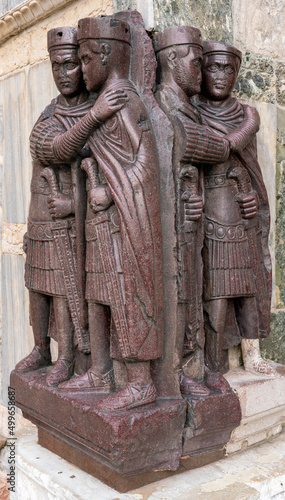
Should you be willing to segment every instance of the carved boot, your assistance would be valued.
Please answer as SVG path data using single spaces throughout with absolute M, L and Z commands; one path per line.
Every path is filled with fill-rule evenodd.
M 48 375 L 46 379 L 46 384 L 49 386 L 56 386 L 61 383 L 71 378 L 73 374 L 74 362 L 73 337 L 70 332 L 69 328 L 63 327 L 65 328 L 57 328 L 59 353 L 57 362 Z
M 192 397 L 190 398 L 197 399 L 198 399 L 202 397 L 206 397 L 210 395 L 210 390 L 205 386 L 200 383 L 197 382 L 184 374 L 182 370 L 181 370 L 179 374 L 180 388 L 182 395 L 188 395 Z
M 97 409 L 103 411 L 122 411 L 127 410 L 152 403 L 156 401 L 157 393 L 154 385 L 152 381 L 147 384 L 143 384 L 139 382 L 129 382 L 124 389 L 121 390 L 105 399 L 98 404 L 97 405 Z
M 261 357 L 260 350 L 259 339 L 248 339 L 242 338 L 241 346 L 242 348 L 243 361 L 245 370 L 252 373 L 261 375 L 272 376 L 270 377 L 278 376 L 277 372 L 269 362 L 265 360 Z
M 73 372 L 74 361 L 72 360 L 65 359 L 61 356 L 57 361 L 53 369 L 51 370 L 46 379 L 46 384 L 49 386 L 56 386 L 62 382 L 66 381 L 67 380 L 72 376 Z
M 121 411 L 128 410 L 155 402 L 157 397 L 157 393 L 153 382 L 152 381 L 150 373 L 150 361 L 141 361 L 139 362 L 126 362 L 126 366 L 128 379 L 128 383 L 125 388 L 110 396 L 102 401 L 97 405 L 97 409 L 104 411 Z
M 74 392 L 81 391 L 91 391 L 101 393 L 111 393 L 114 389 L 114 373 L 112 369 L 106 373 L 101 375 L 97 374 L 94 370 L 90 369 L 83 375 L 78 376 L 71 379 L 66 382 L 60 384 L 58 388 L 59 390 L 66 391 Z
M 231 391 L 231 388 L 228 382 L 219 371 L 210 371 L 209 369 L 205 369 L 205 375 L 206 377 L 205 382 L 207 386 L 207 387 L 223 394 Z
M 49 345 L 48 346 L 40 347 L 36 345 L 33 349 L 31 353 L 16 364 L 15 371 L 24 373 L 35 370 L 47 366 L 51 364 L 51 357 Z

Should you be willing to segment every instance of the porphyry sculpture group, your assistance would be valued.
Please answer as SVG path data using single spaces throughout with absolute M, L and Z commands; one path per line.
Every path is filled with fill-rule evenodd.
M 214 41 L 202 41 L 200 30 L 187 26 L 173 26 L 154 35 L 153 44 L 145 31 L 139 13 L 128 11 L 108 17 L 86 18 L 79 21 L 78 28 L 68 27 L 55 28 L 48 32 L 48 47 L 54 80 L 60 93 L 43 112 L 32 130 L 30 141 L 33 164 L 30 211 L 25 246 L 27 255 L 25 281 L 30 294 L 30 315 L 35 343 L 33 351 L 15 366 L 13 383 L 17 388 L 19 407 L 39 425 L 41 411 L 21 395 L 19 380 L 26 383 L 31 394 L 37 390 L 43 407 L 61 399 L 83 418 L 86 403 L 105 424 L 137 417 L 143 440 L 146 426 L 153 426 L 152 433 L 158 433 L 154 419 L 169 413 L 176 426 L 173 439 L 177 441 L 175 466 L 168 457 L 146 461 L 132 470 L 146 470 L 163 463 L 165 468 L 176 468 L 179 462 L 187 401 L 191 421 L 191 404 L 223 397 L 224 408 L 228 404 L 232 429 L 240 419 L 238 402 L 223 374 L 228 370 L 227 349 L 241 343 L 245 369 L 274 376 L 272 365 L 260 357 L 258 339 L 267 336 L 270 330 L 271 266 L 268 247 L 269 217 L 268 200 L 256 152 L 256 134 L 259 128 L 259 116 L 254 108 L 241 104 L 231 96 L 238 73 L 242 55 L 236 48 Z M 161 224 L 161 198 L 165 195 L 160 162 L 165 145 L 161 139 L 156 117 L 162 116 L 173 130 L 173 142 L 167 145 L 175 196 L 169 209 L 175 221 L 176 246 L 171 251 L 176 264 L 176 302 L 170 305 L 177 315 L 176 331 L 167 334 L 176 338 L 177 358 L 165 373 L 165 364 L 159 362 L 165 357 L 164 320 L 168 291 L 162 282 L 170 264 L 167 260 L 168 228 Z M 156 388 L 156 380 L 163 380 L 172 370 L 182 392 L 172 402 Z M 61 417 L 44 411 L 42 421 L 60 434 Z M 58 341 L 58 360 L 51 365 L 50 336 Z M 96 437 L 93 441 L 95 457 L 104 454 Z M 156 61 L 158 67 L 155 100 L 153 96 Z M 75 434 L 82 446 L 83 435 L 76 426 Z M 158 453 L 172 455 L 164 443 Z M 66 422 L 67 434 L 72 442 L 72 428 Z M 146 445 L 151 456 L 151 442 Z

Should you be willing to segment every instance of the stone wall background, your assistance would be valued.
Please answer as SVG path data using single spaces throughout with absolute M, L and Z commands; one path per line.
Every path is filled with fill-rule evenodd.
M 26 227 L 31 169 L 28 138 L 33 124 L 43 109 L 57 93 L 53 83 L 46 47 L 46 30 L 62 25 L 76 25 L 79 18 L 94 15 L 107 14 L 128 8 L 137 9 L 142 13 L 147 29 L 152 32 L 174 24 L 194 25 L 200 29 L 203 37 L 224 41 L 235 45 L 244 52 L 244 57 L 236 89 L 236 96 L 256 106 L 261 115 L 262 125 L 258 138 L 259 156 L 269 194 L 272 217 L 270 241 L 274 270 L 272 333 L 270 338 L 262 342 L 263 354 L 285 364 L 285 180 L 285 35 L 282 24 L 285 14 L 284 0 L 180 0 L 88 0 L 69 0 L 69 2 L 41 0 L 32 3 L 28 0 L 20 4 L 17 0 L 0 0 L 0 129 L 0 259 L 1 289 L 0 312 L 1 316 L 0 351 L 0 403 L 6 404 L 9 374 L 16 362 L 29 352 L 33 344 L 31 330 L 29 326 L 28 300 L 23 281 L 24 259 L 21 243 Z

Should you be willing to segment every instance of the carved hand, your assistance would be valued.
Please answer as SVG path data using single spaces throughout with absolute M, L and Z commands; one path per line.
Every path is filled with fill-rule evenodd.
M 240 203 L 240 207 L 242 215 L 242 217 L 247 219 L 252 218 L 257 214 L 258 208 L 257 198 L 255 192 L 252 192 L 248 194 L 239 193 L 236 197 L 237 201 Z
M 89 192 L 88 198 L 91 208 L 92 209 L 94 213 L 96 213 L 100 211 L 105 210 L 110 206 L 113 200 L 109 189 L 107 186 L 102 186 L 102 185 L 91 189 Z
M 93 112 L 97 120 L 103 123 L 119 110 L 122 109 L 129 99 L 126 93 L 122 90 L 117 90 L 115 91 L 109 90 L 102 93 L 97 99 L 92 109 Z
M 48 198 L 48 205 L 49 211 L 52 217 L 55 218 L 63 218 L 68 216 L 74 213 L 74 205 L 73 198 L 67 195 L 60 194 L 62 195 L 58 196 L 53 196 Z
M 201 196 L 197 195 L 193 195 L 189 196 L 189 194 L 186 190 L 182 195 L 182 200 L 185 202 L 184 207 L 184 215 L 185 221 L 196 221 L 200 219 L 201 219 L 203 210 L 203 201 Z

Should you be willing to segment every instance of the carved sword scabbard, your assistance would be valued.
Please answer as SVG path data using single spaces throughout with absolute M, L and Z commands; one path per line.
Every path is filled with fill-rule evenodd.
M 76 337 L 78 341 L 78 346 L 81 351 L 85 353 L 90 353 L 90 343 L 87 331 L 82 328 L 81 323 L 80 295 L 77 284 L 77 276 L 73 253 L 68 230 L 71 228 L 70 221 L 65 219 L 53 222 L 51 228 L 56 247 L 61 269 L 63 273 L 66 293 L 68 303 Z M 40 175 L 48 181 L 52 196 L 59 196 L 60 192 L 56 176 L 54 170 L 49 167 L 45 167 Z

